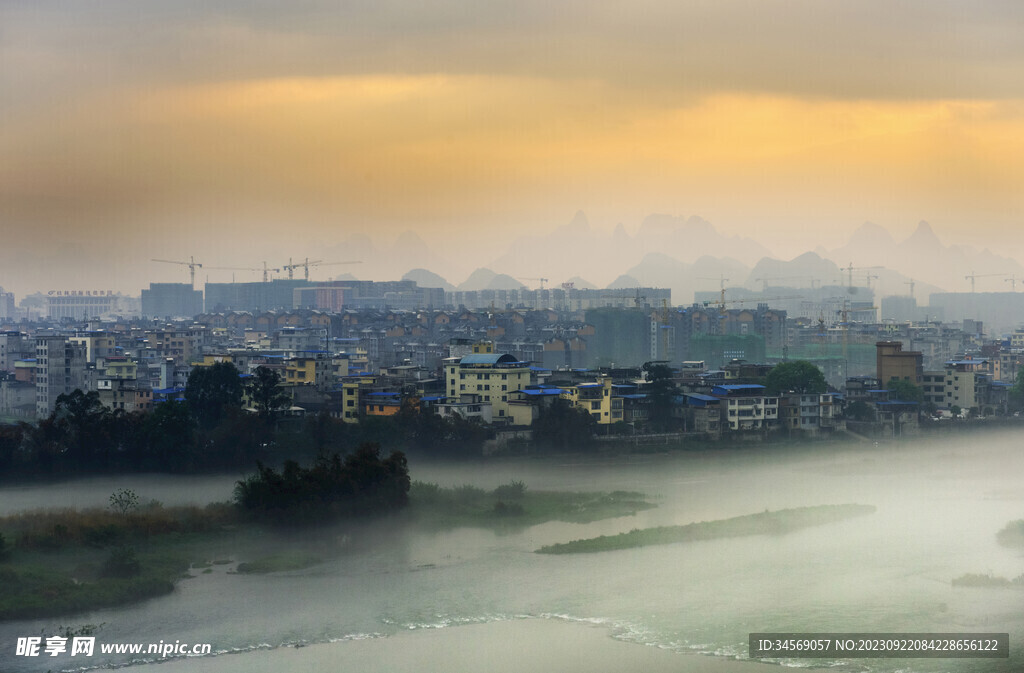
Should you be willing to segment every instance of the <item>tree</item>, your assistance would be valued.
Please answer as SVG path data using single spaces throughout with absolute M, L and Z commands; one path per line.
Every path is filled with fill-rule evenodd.
M 274 412 L 289 405 L 291 399 L 289 394 L 280 385 L 282 377 L 274 370 L 264 366 L 259 366 L 255 371 L 246 388 L 249 397 L 253 405 L 257 410 L 261 418 L 268 420 L 273 418 Z
M 235 500 L 242 508 L 269 518 L 284 521 L 322 521 L 337 516 L 377 514 L 407 506 L 410 484 L 407 461 L 403 453 L 395 451 L 383 459 L 379 444 L 365 443 L 343 459 L 339 454 L 321 454 L 311 468 L 302 468 L 296 461 L 286 461 L 280 473 L 259 463 L 256 474 L 236 483 Z
M 903 401 L 915 402 L 919 402 L 923 401 L 923 390 L 918 386 L 909 381 L 901 380 L 893 378 L 885 385 L 891 394 L 891 398 Z
M 194 469 L 196 441 L 196 422 L 188 403 L 169 399 L 156 405 L 154 411 L 146 417 L 144 430 L 146 453 L 144 463 L 147 468 L 180 472 Z
M 1024 370 L 1018 370 L 1016 382 L 1014 384 L 1009 390 L 1008 395 L 1010 407 L 1016 409 L 1024 408 Z
M 590 448 L 593 442 L 593 430 L 596 423 L 592 416 L 585 410 L 574 407 L 568 400 L 557 398 L 549 406 L 541 408 L 537 418 L 532 425 L 532 434 L 534 442 L 539 445 L 560 450 L 576 450 Z
M 111 411 L 102 404 L 96 391 L 86 393 L 78 388 L 70 393 L 58 395 L 51 418 L 65 449 L 65 458 L 75 467 L 93 469 L 106 466 L 109 459 L 111 420 Z
M 875 413 L 871 406 L 865 402 L 859 400 L 849 404 L 846 408 L 845 413 L 847 418 L 857 421 L 875 421 Z
M 662 430 L 667 429 L 673 423 L 673 410 L 678 393 L 678 389 L 673 380 L 674 373 L 668 365 L 648 362 L 643 365 L 643 369 L 647 374 L 648 385 L 647 389 L 650 402 L 650 421 L 652 425 Z
M 139 506 L 139 498 L 134 490 L 122 488 L 110 495 L 109 502 L 109 507 L 122 515 L 126 515 L 137 510 Z
M 811 362 L 803 360 L 795 360 L 778 364 L 768 373 L 765 384 L 768 393 L 773 395 L 788 392 L 804 394 L 823 393 L 827 391 L 827 384 L 821 370 Z
M 238 369 L 231 362 L 219 362 L 207 367 L 196 367 L 192 369 L 186 384 L 185 399 L 195 417 L 203 428 L 209 428 L 217 424 L 223 416 L 227 407 L 241 407 L 244 389 Z

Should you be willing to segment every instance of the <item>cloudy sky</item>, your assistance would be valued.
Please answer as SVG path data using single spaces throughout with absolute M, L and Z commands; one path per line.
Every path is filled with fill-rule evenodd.
M 923 218 L 946 240 L 1021 251 L 1024 169 L 1024 6 L 1020 1 L 657 0 L 609 3 L 600 0 L 483 2 L 477 0 L 232 2 L 215 0 L 144 3 L 133 0 L 0 0 L 0 285 L 22 293 L 80 279 L 89 286 L 137 291 L 142 279 L 185 280 L 181 270 L 148 262 L 149 257 L 203 259 L 207 264 L 259 266 L 264 259 L 305 257 L 360 232 L 384 243 L 412 229 L 439 248 L 472 250 L 567 222 L 581 209 L 598 228 L 636 227 L 646 214 L 700 215 L 725 233 L 754 236 L 780 254 L 841 243 L 852 229 L 868 219 L 904 236 Z

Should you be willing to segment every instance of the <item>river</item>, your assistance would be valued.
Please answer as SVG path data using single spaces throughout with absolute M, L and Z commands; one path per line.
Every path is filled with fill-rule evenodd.
M 456 464 L 412 461 L 413 478 L 448 485 L 472 484 L 490 488 L 516 478 L 535 490 L 642 491 L 659 506 L 632 516 L 584 524 L 553 522 L 511 532 L 464 528 L 432 532 L 406 524 L 343 527 L 252 541 L 244 548 L 212 548 L 210 553 L 243 561 L 260 553 L 259 547 L 310 549 L 329 560 L 303 571 L 261 576 L 232 574 L 228 564 L 180 582 L 172 594 L 136 605 L 55 619 L 0 623 L 0 670 L 15 673 L 141 663 L 154 658 L 96 654 L 89 658 L 14 657 L 16 638 L 53 632 L 55 625 L 103 624 L 97 643 L 209 642 L 216 653 L 350 639 L 378 639 L 382 648 L 399 632 L 530 618 L 600 625 L 612 638 L 684 653 L 699 652 L 743 657 L 749 632 L 1010 632 L 1011 660 L 872 659 L 786 661 L 787 665 L 831 665 L 833 670 L 907 672 L 1024 670 L 1024 588 L 953 589 L 949 581 L 965 573 L 987 573 L 1012 578 L 1024 573 L 1024 553 L 997 545 L 995 533 L 1011 520 L 1024 518 L 1024 453 L 1017 435 L 986 434 L 975 437 L 890 444 L 806 444 L 650 455 L 502 459 Z M 582 555 L 539 555 L 532 552 L 541 545 L 639 528 L 725 518 L 772 509 L 840 503 L 874 504 L 876 514 L 788 534 L 716 540 Z M 36 506 L 103 505 L 112 491 L 124 486 L 168 504 L 230 499 L 234 476 L 194 477 L 135 476 L 0 489 L 0 514 Z

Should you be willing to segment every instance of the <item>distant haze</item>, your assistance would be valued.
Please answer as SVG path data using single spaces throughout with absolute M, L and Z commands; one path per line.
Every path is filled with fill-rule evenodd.
M 639 7 L 585 2 L 495 4 L 466 2 L 275 3 L 180 2 L 141 5 L 123 0 L 77 4 L 40 0 L 0 5 L 0 286 L 18 293 L 72 287 L 138 292 L 148 281 L 187 281 L 187 268 L 149 262 L 150 258 L 201 260 L 197 281 L 256 280 L 259 273 L 208 268 L 282 266 L 288 259 L 363 260 L 362 267 L 322 269 L 315 277 L 398 278 L 414 268 L 428 269 L 457 287 L 476 269 L 561 282 L 576 275 L 603 286 L 642 260 L 634 255 L 617 268 L 585 258 L 570 231 L 563 241 L 537 241 L 584 211 L 593 236 L 637 235 L 653 213 L 693 222 L 695 257 L 734 259 L 750 268 L 764 255 L 788 260 L 806 251 L 846 247 L 855 228 L 870 220 L 902 242 L 926 219 L 944 245 L 967 245 L 1021 258 L 1024 169 L 1024 7 L 1012 2 L 809 3 L 801 0 L 698 3 L 648 2 Z M 558 260 L 531 265 L 543 245 L 558 245 Z M 704 222 L 723 240 L 709 240 Z M 949 290 L 963 282 L 950 272 Z

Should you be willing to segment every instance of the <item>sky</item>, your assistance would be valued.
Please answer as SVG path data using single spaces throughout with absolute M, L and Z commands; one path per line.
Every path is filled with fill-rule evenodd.
M 135 293 L 148 281 L 187 281 L 187 269 L 149 260 L 197 258 L 209 266 L 257 267 L 316 255 L 362 233 L 383 245 L 409 229 L 462 264 L 449 275 L 486 264 L 490 252 L 520 235 L 541 233 L 585 211 L 594 227 L 635 229 L 648 213 L 703 217 L 725 234 L 754 237 L 780 256 L 842 243 L 856 225 L 871 220 L 904 237 L 923 219 L 945 240 L 989 247 L 1022 258 L 1024 194 L 1024 2 L 762 0 L 518 1 L 226 2 L 215 0 L 142 3 L 132 0 L 0 2 L 0 285 L 21 294 L 56 287 L 113 288 Z

